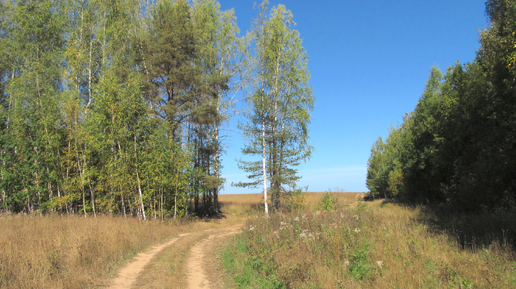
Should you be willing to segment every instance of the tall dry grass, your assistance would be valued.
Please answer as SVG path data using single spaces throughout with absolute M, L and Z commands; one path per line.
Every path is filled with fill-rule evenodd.
M 75 288 L 94 287 L 98 285 L 105 285 L 101 279 L 115 273 L 116 268 L 125 260 L 144 248 L 154 243 L 161 242 L 175 234 L 186 230 L 187 226 L 180 223 L 152 221 L 141 222 L 136 219 L 126 219 L 119 217 L 105 217 L 89 218 L 52 215 L 48 216 L 2 215 L 0 219 L 0 288 Z
M 243 217 L 264 213 L 264 199 L 263 194 L 229 194 L 227 195 L 219 195 L 219 200 L 222 212 L 232 214 Z M 336 192 L 332 194 L 337 200 L 340 205 L 349 205 L 355 203 L 362 194 L 349 192 Z M 323 197 L 324 193 L 313 192 L 303 193 L 304 201 L 304 205 L 308 208 L 315 209 Z M 270 198 L 267 205 L 271 206 Z
M 484 245 L 463 246 L 460 232 L 440 229 L 435 223 L 422 208 L 410 208 L 399 205 L 376 201 L 352 203 L 333 211 L 315 211 L 311 209 L 291 213 L 273 214 L 269 217 L 257 216 L 249 219 L 242 234 L 234 238 L 222 255 L 226 270 L 232 273 L 239 288 L 447 288 L 516 288 L 516 257 L 509 240 L 492 235 L 487 243 L 488 234 L 484 234 Z

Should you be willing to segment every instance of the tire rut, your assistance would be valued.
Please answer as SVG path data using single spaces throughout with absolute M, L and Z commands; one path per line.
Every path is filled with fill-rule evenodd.
M 138 276 L 143 270 L 146 265 L 151 261 L 151 259 L 164 249 L 178 241 L 182 237 L 190 235 L 192 233 L 185 233 L 181 234 L 167 242 L 157 246 L 152 247 L 145 252 L 141 252 L 137 254 L 129 264 L 128 264 L 119 271 L 118 277 L 114 279 L 111 283 L 110 289 L 121 289 L 130 288 L 135 282 Z
M 237 226 L 223 230 L 219 230 L 216 234 L 211 234 L 204 240 L 194 245 L 190 251 L 190 254 L 188 258 L 186 267 L 187 273 L 187 280 L 189 289 L 205 289 L 213 287 L 210 281 L 214 276 L 208 276 L 206 269 L 206 257 L 205 257 L 210 245 L 214 240 L 212 239 L 227 237 L 238 233 L 241 226 Z

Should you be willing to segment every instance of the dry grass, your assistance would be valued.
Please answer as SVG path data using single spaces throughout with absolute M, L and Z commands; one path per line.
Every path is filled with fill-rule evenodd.
M 228 214 L 232 214 L 243 217 L 259 214 L 261 214 L 264 210 L 263 200 L 264 202 L 263 194 L 234 194 L 230 195 L 220 195 L 219 200 L 222 212 Z M 336 192 L 332 194 L 338 201 L 340 205 L 349 205 L 355 203 L 360 195 L 362 194 L 350 192 Z M 304 193 L 306 206 L 310 208 L 315 208 L 322 198 L 325 193 L 313 192 Z M 268 203 L 271 207 L 270 199 Z
M 100 285 L 106 285 L 106 278 L 115 275 L 117 267 L 124 261 L 149 245 L 161 242 L 175 234 L 186 231 L 189 227 L 179 223 L 167 222 L 163 223 L 156 221 L 141 222 L 135 219 L 126 219 L 118 217 L 101 217 L 93 218 L 50 216 L 2 215 L 0 219 L 0 288 L 75 288 L 94 287 Z
M 362 194 L 351 192 L 333 192 L 331 195 L 337 199 L 338 205 L 343 206 L 354 204 L 359 199 Z M 306 194 L 306 201 L 309 207 L 312 208 L 316 208 L 317 204 L 319 204 L 321 201 L 324 195 L 324 193 L 320 193 L 310 192 Z
M 323 193 L 306 193 L 305 198 L 305 209 L 292 212 L 283 209 L 267 218 L 263 216 L 262 194 L 238 195 L 220 195 L 223 219 L 208 219 L 184 223 L 143 221 L 112 217 L 85 218 L 80 217 L 0 215 L 0 288 L 76 288 L 105 286 L 116 273 L 117 268 L 136 253 L 153 244 L 160 243 L 180 233 L 193 232 L 161 253 L 146 269 L 137 281 L 137 288 L 161 288 L 173 285 L 178 288 L 185 283 L 185 261 L 191 246 L 216 230 L 239 223 L 246 219 L 245 231 L 227 243 L 222 259 L 228 274 L 240 288 L 270 288 L 284 286 L 290 288 L 514 288 L 516 284 L 516 257 L 511 245 L 515 231 L 514 214 L 471 216 L 455 216 L 433 211 L 428 208 L 410 208 L 380 201 L 368 202 L 359 201 L 363 195 L 354 193 L 332 193 L 338 201 L 337 211 L 315 211 L 323 197 Z
M 154 244 L 163 242 L 180 233 L 200 230 L 215 229 L 220 226 L 221 220 L 204 220 L 176 222 L 170 220 L 163 223 L 156 221 L 141 222 L 136 219 L 102 216 L 95 218 L 90 217 L 47 215 L 42 217 L 34 215 L 19 215 L 0 215 L 0 288 L 78 288 L 102 286 L 108 285 L 111 278 L 116 276 L 118 267 L 142 250 Z M 243 216 L 244 210 L 252 210 L 252 206 L 259 207 L 258 203 L 251 200 L 257 196 L 250 196 L 231 201 L 236 203 L 225 207 L 232 208 L 224 218 L 224 227 L 243 222 L 236 214 Z M 168 249 L 160 258 L 171 255 L 183 257 L 190 243 L 182 250 L 176 251 L 177 246 Z M 147 270 L 138 284 L 150 284 L 144 280 L 156 279 L 152 270 Z M 164 281 L 177 280 L 181 274 L 175 263 L 162 266 L 173 266 L 177 273 L 166 277 Z
M 236 237 L 225 250 L 223 257 L 226 269 L 233 273 L 236 282 L 242 288 L 271 288 L 275 287 L 298 288 L 480 288 L 514 288 L 516 284 L 516 258 L 509 241 L 492 237 L 488 245 L 463 246 L 459 233 L 440 230 L 427 219 L 421 208 L 409 208 L 394 204 L 388 204 L 381 201 L 356 203 L 349 196 L 342 200 L 341 208 L 331 212 L 309 210 L 287 214 L 274 214 L 267 218 L 257 216 L 248 220 L 244 233 Z M 313 194 L 306 197 L 309 202 L 317 202 L 317 195 Z
M 253 214 L 254 213 L 262 212 L 264 207 L 263 202 L 263 194 L 230 194 L 226 195 L 219 195 L 219 201 L 222 213 L 228 215 L 234 215 L 240 217 L 245 217 Z M 270 200 L 269 203 L 270 206 Z

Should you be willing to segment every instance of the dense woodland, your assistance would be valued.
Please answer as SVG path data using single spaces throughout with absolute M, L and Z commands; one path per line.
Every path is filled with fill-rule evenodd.
M 309 71 L 299 65 L 306 62 L 306 55 L 283 53 L 288 48 L 270 46 L 259 59 L 255 56 L 256 38 L 251 34 L 240 38 L 233 11 L 220 11 L 218 2 L 211 0 L 165 0 L 148 2 L 132 0 L 87 1 L 79 0 L 56 0 L 28 1 L 9 0 L 0 2 L 0 207 L 11 212 L 41 213 L 50 212 L 90 215 L 104 213 L 137 216 L 141 219 L 183 216 L 187 214 L 210 215 L 218 213 L 218 191 L 224 181 L 221 177 L 222 129 L 235 109 L 235 94 L 241 91 L 249 92 L 242 98 L 247 116 L 251 117 L 258 106 L 251 96 L 259 93 L 267 98 L 272 92 L 270 88 L 254 91 L 255 84 L 246 84 L 257 76 L 252 68 L 264 61 L 272 51 L 283 57 L 275 57 L 276 67 L 282 67 L 284 76 L 298 69 L 306 71 L 300 82 L 306 83 Z M 283 149 L 273 151 L 269 148 L 278 143 L 271 141 L 270 120 L 278 118 L 280 112 L 269 109 L 279 102 L 261 105 L 263 129 L 256 137 L 261 137 L 264 174 L 277 175 L 270 164 L 282 158 L 276 151 L 290 151 L 296 136 L 284 136 Z M 260 9 L 262 26 L 272 29 L 261 40 L 272 44 L 286 42 L 291 32 L 292 14 L 281 5 L 269 11 L 266 0 Z M 303 114 L 303 122 L 291 125 L 306 131 L 311 104 L 292 106 Z M 292 100 L 305 98 L 303 92 L 296 88 L 297 79 L 290 78 L 290 87 L 297 93 L 281 92 Z M 289 126 L 289 116 L 282 119 Z M 266 77 L 275 78 L 271 71 Z M 295 164 L 285 164 L 284 169 Z
M 431 203 L 450 206 L 459 211 L 476 212 L 486 210 L 515 209 L 516 203 L 516 0 L 491 0 L 486 2 L 486 13 L 490 20 L 489 27 L 480 33 L 480 47 L 473 62 L 464 64 L 458 63 L 448 68 L 444 74 L 437 68 L 432 68 L 426 87 L 414 110 L 405 115 L 403 123 L 397 127 L 391 127 L 387 140 L 378 139 L 372 148 L 368 164 L 367 185 L 373 195 L 415 203 Z

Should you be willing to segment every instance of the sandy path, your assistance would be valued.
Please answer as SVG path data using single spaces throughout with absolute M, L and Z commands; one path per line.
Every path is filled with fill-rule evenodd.
M 158 246 L 152 247 L 146 252 L 142 252 L 138 254 L 134 257 L 132 262 L 131 262 L 120 270 L 118 277 L 113 280 L 112 285 L 108 288 L 115 289 L 122 289 L 129 288 L 133 285 L 137 278 L 139 274 L 155 255 L 159 253 L 160 251 L 173 244 L 181 237 L 186 236 L 191 234 L 186 232 L 185 234 L 181 234 L 169 241 L 165 243 Z
M 223 238 L 238 233 L 241 226 L 234 227 L 221 230 L 218 230 L 216 234 L 212 234 L 207 238 L 197 244 L 191 249 L 189 257 L 187 261 L 188 283 L 188 289 L 212 288 L 213 287 L 210 281 L 210 279 L 214 280 L 213 276 L 208 276 L 206 271 L 206 267 L 210 265 L 205 263 L 211 263 L 209 259 L 206 256 L 209 251 L 212 247 L 213 239 L 216 238 Z

